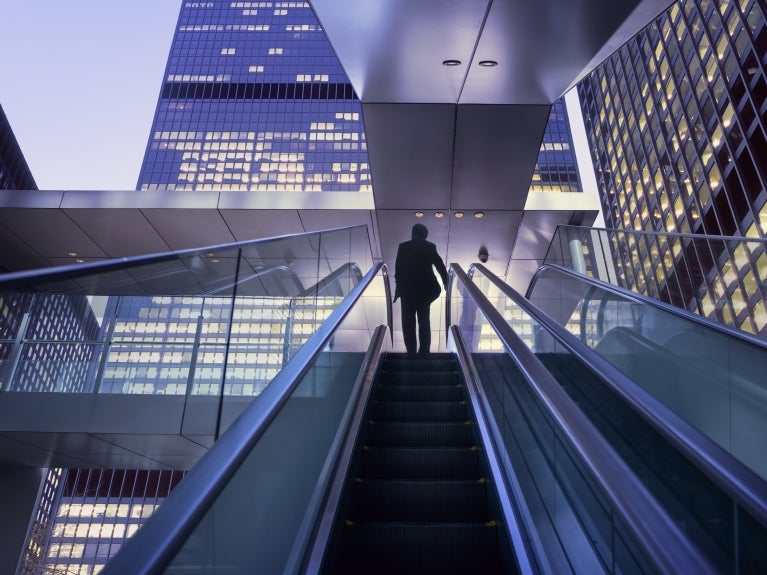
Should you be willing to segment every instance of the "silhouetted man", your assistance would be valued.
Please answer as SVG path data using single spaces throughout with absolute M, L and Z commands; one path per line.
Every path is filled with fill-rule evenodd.
M 401 321 L 405 346 L 408 353 L 429 353 L 431 340 L 430 315 L 430 304 L 440 296 L 441 289 L 432 268 L 436 268 L 446 289 L 448 277 L 444 262 L 438 254 L 434 243 L 427 241 L 428 229 L 422 224 L 415 224 L 412 229 L 412 240 L 399 244 L 395 266 L 395 280 L 396 284 L 394 301 L 401 297 Z M 418 347 L 416 339 L 416 320 L 418 324 Z

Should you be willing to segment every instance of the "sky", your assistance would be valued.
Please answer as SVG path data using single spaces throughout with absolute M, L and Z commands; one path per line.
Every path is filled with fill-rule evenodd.
M 49 190 L 135 190 L 151 126 L 168 55 L 182 0 L 0 0 L 0 101 L 39 188 Z

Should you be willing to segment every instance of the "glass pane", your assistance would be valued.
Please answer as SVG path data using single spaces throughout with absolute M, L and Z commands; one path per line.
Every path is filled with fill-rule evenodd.
M 318 488 L 318 480 L 330 448 L 350 399 L 352 389 L 376 324 L 365 319 L 367 310 L 383 303 L 374 289 L 361 300 L 343 322 L 278 414 L 168 568 L 168 572 L 191 569 L 204 571 L 230 570 L 234 572 L 282 572 L 304 522 L 313 520 L 306 515 L 310 500 Z

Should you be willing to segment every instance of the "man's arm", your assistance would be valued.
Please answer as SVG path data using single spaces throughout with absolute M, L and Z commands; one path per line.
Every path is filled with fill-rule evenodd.
M 392 303 L 396 302 L 400 296 L 399 291 L 399 285 L 398 278 L 400 278 L 402 270 L 401 269 L 402 264 L 401 261 L 401 251 L 402 247 L 401 244 L 398 248 L 397 254 L 395 262 L 395 270 L 394 274 L 395 284 L 395 290 L 393 299 Z
M 435 245 L 433 259 L 432 263 L 437 270 L 442 280 L 444 289 L 447 290 L 448 280 L 448 274 L 443 260 L 437 251 Z

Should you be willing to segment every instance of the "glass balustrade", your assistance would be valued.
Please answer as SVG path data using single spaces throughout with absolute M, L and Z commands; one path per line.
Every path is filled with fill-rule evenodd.
M 62 269 L 56 273 L 18 280 L 19 273 L 0 276 L 0 381 L 2 392 L 46 392 L 235 396 L 257 396 L 373 264 L 367 227 L 356 227 L 127 260 L 108 264 L 109 268 L 84 266 Z
M 767 338 L 767 293 L 764 289 L 767 278 L 767 240 L 762 239 L 590 228 L 570 226 L 559 226 L 552 240 L 544 262 L 560 265 L 733 327 Z
M 718 330 L 716 326 L 683 314 L 676 314 L 635 297 L 583 281 L 577 276 L 555 268 L 547 268 L 536 277 L 529 293 L 529 300 L 629 377 L 634 382 L 760 475 L 767 479 L 767 452 L 761 438 L 767 431 L 767 385 L 763 376 L 767 365 L 767 346 L 760 340 L 732 330 Z

